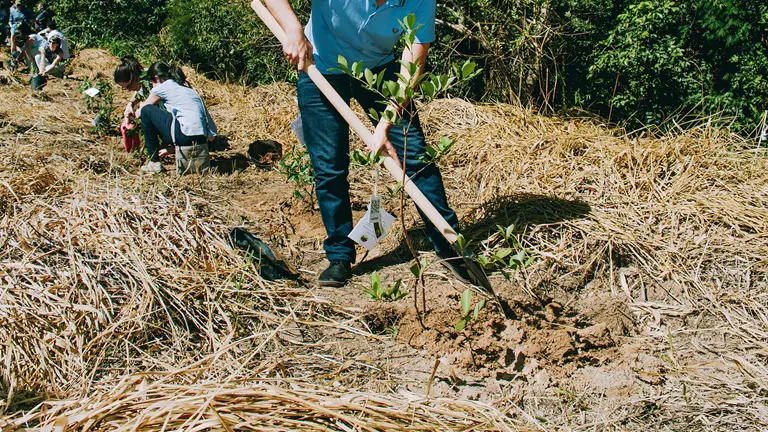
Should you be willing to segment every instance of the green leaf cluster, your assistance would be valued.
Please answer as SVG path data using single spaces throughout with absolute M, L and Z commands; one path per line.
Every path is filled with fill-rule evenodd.
M 469 322 L 478 318 L 479 314 L 485 307 L 485 300 L 483 299 L 476 303 L 473 308 L 472 303 L 472 291 L 468 288 L 462 292 L 460 299 L 460 318 L 457 322 L 454 327 L 457 332 L 460 332 L 464 330 Z
M 383 287 L 378 273 L 374 271 L 371 275 L 371 279 L 370 286 L 364 288 L 364 292 L 370 299 L 378 301 L 397 301 L 405 297 L 409 293 L 401 291 L 401 287 L 404 287 L 402 279 L 398 279 L 392 287 L 388 288 Z

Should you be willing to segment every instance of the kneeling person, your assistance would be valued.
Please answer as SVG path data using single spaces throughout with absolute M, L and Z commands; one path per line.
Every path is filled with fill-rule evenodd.
M 151 162 L 141 168 L 143 172 L 158 173 L 164 171 L 158 153 L 160 146 L 160 139 L 179 147 L 185 147 L 213 140 L 217 133 L 217 128 L 206 108 L 201 96 L 194 90 L 186 85 L 186 78 L 182 70 L 176 66 L 170 66 L 164 62 L 156 62 L 147 70 L 147 78 L 152 86 L 149 96 L 145 102 L 141 105 L 136 114 L 140 118 L 147 152 Z M 157 106 L 161 101 L 167 110 Z

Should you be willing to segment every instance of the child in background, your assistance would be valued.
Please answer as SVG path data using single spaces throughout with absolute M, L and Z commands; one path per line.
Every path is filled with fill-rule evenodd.
M 158 173 L 163 171 L 158 152 L 161 137 L 163 141 L 181 147 L 191 146 L 195 144 L 203 144 L 215 138 L 217 129 L 199 94 L 186 85 L 186 78 L 182 70 L 176 66 L 171 66 L 164 62 L 156 62 L 147 70 L 147 78 L 153 87 L 149 96 L 136 113 L 141 122 L 147 153 L 151 161 L 141 168 L 143 172 Z M 164 103 L 167 111 L 157 106 L 160 101 Z
M 45 2 L 42 1 L 37 4 L 36 10 L 37 14 L 33 22 L 36 33 L 46 29 L 50 21 L 54 15 L 53 11 L 47 8 Z
M 114 81 L 124 90 L 130 91 L 134 92 L 124 110 L 124 119 L 127 120 L 134 116 L 134 112 L 137 105 L 148 98 L 150 90 L 141 79 L 144 72 L 144 68 L 136 58 L 132 56 L 126 56 L 121 58 L 121 62 L 116 68 L 113 74 Z
M 123 115 L 124 119 L 120 127 L 121 134 L 123 135 L 123 141 L 124 147 L 127 152 L 131 152 L 141 145 L 136 129 L 136 123 L 135 110 L 139 103 L 143 102 L 149 95 L 149 89 L 142 79 L 144 68 L 136 58 L 132 56 L 126 56 L 121 58 L 121 62 L 116 68 L 113 74 L 114 81 L 124 90 L 133 91 L 133 95 L 125 107 Z

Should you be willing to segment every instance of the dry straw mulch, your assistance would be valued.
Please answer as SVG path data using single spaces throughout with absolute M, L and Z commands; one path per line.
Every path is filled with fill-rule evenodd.
M 481 403 L 441 399 L 425 401 L 417 395 L 408 394 L 393 396 L 356 392 L 340 392 L 288 382 L 282 386 L 269 383 L 255 383 L 246 385 L 234 382 L 229 384 L 211 383 L 170 384 L 159 382 L 149 382 L 143 376 L 129 376 L 106 392 L 80 401 L 65 401 L 48 404 L 44 408 L 10 423 L 0 424 L 4 430 L 14 430 L 21 425 L 54 419 L 45 430 L 66 430 L 152 431 L 159 430 L 319 430 L 364 431 L 403 430 L 415 431 L 456 430 L 522 431 L 533 429 L 513 428 L 502 412 Z
M 639 331 L 632 342 L 651 348 L 665 364 L 664 373 L 641 393 L 624 399 L 588 394 L 564 400 L 571 388 L 567 379 L 548 397 L 501 399 L 495 405 L 365 391 L 366 383 L 388 373 L 335 356 L 334 341 L 341 337 L 375 339 L 356 316 L 311 293 L 304 284 L 267 283 L 254 274 L 248 262 L 229 247 L 224 234 L 237 223 L 223 217 L 234 184 L 255 185 L 261 174 L 210 175 L 203 180 L 138 177 L 136 159 L 102 150 L 115 143 L 87 133 L 88 118 L 74 89 L 54 82 L 47 89 L 55 103 L 30 96 L 25 88 L 13 83 L 0 87 L 0 298 L 0 393 L 0 429 L 89 430 L 281 430 L 307 428 L 326 430 L 518 430 L 527 426 L 543 430 L 661 430 L 686 426 L 715 430 L 757 430 L 768 426 L 768 208 L 768 156 L 749 141 L 705 125 L 665 136 L 628 137 L 588 119 L 554 119 L 509 106 L 475 106 L 459 100 L 437 101 L 424 107 L 423 118 L 429 137 L 450 136 L 459 140 L 454 152 L 441 162 L 451 197 L 473 238 L 487 238 L 497 224 L 515 223 L 517 238 L 539 258 L 537 264 L 515 276 L 533 299 L 566 295 L 575 301 L 589 301 L 593 290 L 621 297 L 631 306 Z M 190 72 L 237 153 L 258 137 L 292 143 L 288 123 L 297 113 L 291 88 L 284 84 L 252 89 L 214 83 Z M 89 51 L 83 56 L 107 74 L 115 60 L 102 52 Z M 81 64 L 74 69 L 86 75 L 94 72 Z

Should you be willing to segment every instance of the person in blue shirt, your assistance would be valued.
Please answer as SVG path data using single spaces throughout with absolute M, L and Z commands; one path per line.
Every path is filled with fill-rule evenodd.
M 408 71 L 397 63 L 394 49 L 403 31 L 398 21 L 413 13 L 422 26 L 416 34 L 415 43 L 396 57 L 407 62 L 417 62 L 420 66 L 415 78 L 423 72 L 430 45 L 435 39 L 435 0 L 316 0 L 312 2 L 310 18 L 306 28 L 302 26 L 287 0 L 266 0 L 267 6 L 288 35 L 283 45 L 284 56 L 300 71 L 297 86 L 297 93 L 303 134 L 314 170 L 318 203 L 327 235 L 324 246 L 330 265 L 319 277 L 320 286 L 341 287 L 351 276 L 351 265 L 356 259 L 355 245 L 348 235 L 353 227 L 348 178 L 349 164 L 349 126 L 304 72 L 313 62 L 345 101 L 355 98 L 367 113 L 371 108 L 382 111 L 383 97 L 365 89 L 361 83 L 345 74 L 330 69 L 338 68 L 338 58 L 340 54 L 350 63 L 360 61 L 375 73 L 385 70 L 385 80 L 397 80 L 396 72 L 408 76 Z M 403 124 L 408 124 L 406 172 L 451 226 L 458 231 L 458 218 L 448 204 L 441 174 L 435 164 L 425 164 L 426 144 L 418 116 L 410 118 L 411 109 L 399 106 L 391 106 L 403 115 Z M 443 264 L 465 283 L 469 275 L 452 248 L 428 219 L 422 214 L 427 234 Z M 402 163 L 405 137 L 403 128 L 382 120 L 376 124 L 374 137 L 380 149 Z
M 206 108 L 201 96 L 194 90 L 186 85 L 186 77 L 180 68 L 161 61 L 151 65 L 147 71 L 147 78 L 152 86 L 149 95 L 136 112 L 136 117 L 140 118 L 147 153 L 150 158 L 149 163 L 141 168 L 144 173 L 159 173 L 163 171 L 159 155 L 160 139 L 176 146 L 190 146 L 194 144 L 201 144 L 214 139 L 217 133 L 217 128 Z M 156 106 L 162 102 L 165 109 Z
M 14 35 L 19 32 L 19 27 L 23 25 L 32 25 L 34 18 L 32 11 L 20 0 L 16 0 L 14 5 L 10 7 L 9 16 L 10 35 Z M 16 51 L 17 46 L 14 38 L 12 36 L 11 40 L 11 52 Z

